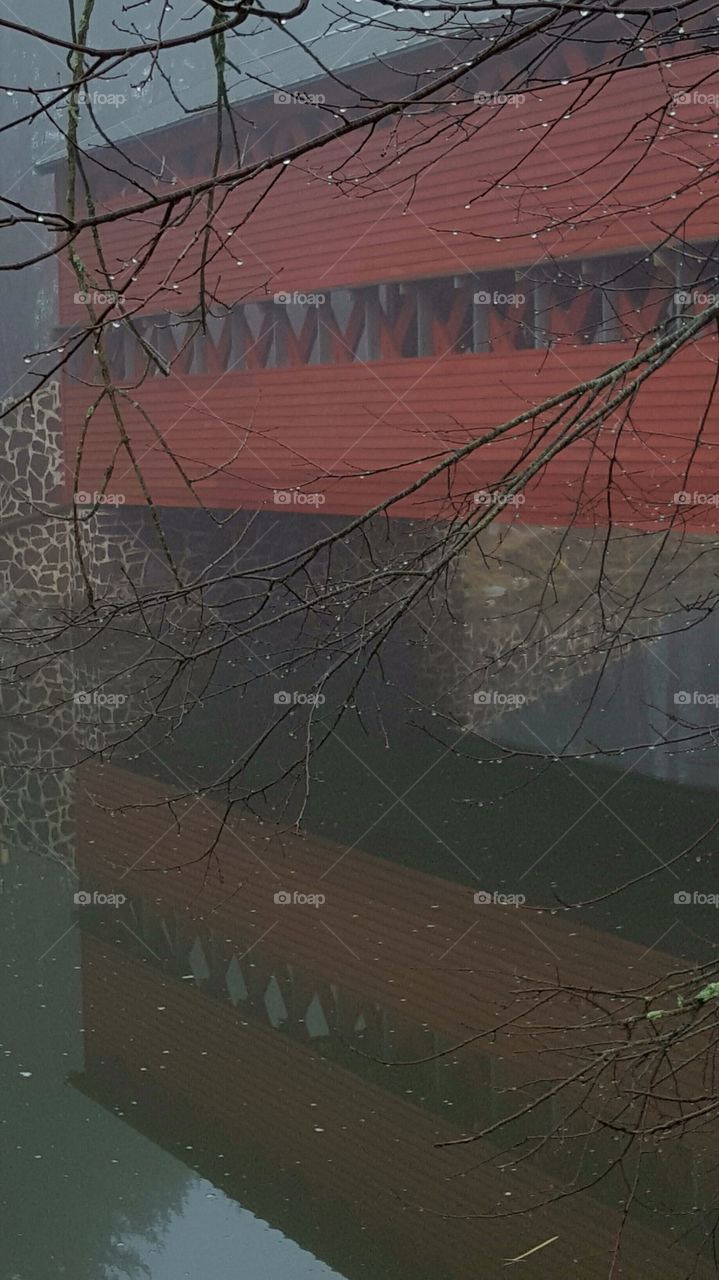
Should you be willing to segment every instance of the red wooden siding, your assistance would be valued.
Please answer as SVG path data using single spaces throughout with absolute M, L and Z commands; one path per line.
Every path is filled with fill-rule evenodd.
M 716 60 L 709 57 L 669 66 L 653 64 L 594 80 L 581 101 L 581 85 L 554 86 L 516 106 L 478 107 L 465 128 L 467 106 L 444 109 L 438 116 L 405 117 L 395 130 L 380 129 L 358 149 L 359 134 L 337 142 L 289 166 L 257 211 L 240 226 L 270 176 L 222 195 L 210 240 L 209 282 L 223 302 L 269 294 L 278 289 L 314 291 L 345 285 L 532 264 L 548 253 L 556 257 L 592 255 L 622 248 L 651 250 L 669 234 L 695 240 L 715 236 L 718 219 L 716 179 L 709 176 L 717 152 L 713 107 L 696 103 L 678 105 L 673 116 L 661 114 L 689 77 L 707 94 L 717 91 Z M 147 213 L 108 224 L 101 230 L 105 260 L 129 306 L 145 305 L 149 311 L 190 309 L 194 304 L 204 215 L 200 205 L 181 225 L 165 231 L 161 247 L 140 270 L 131 262 L 151 240 L 158 215 Z M 60 272 L 61 318 L 68 325 L 82 318 L 73 297 L 77 287 L 73 274 L 65 263 Z M 165 157 L 167 172 L 172 173 L 172 150 L 182 138 L 149 139 L 147 162 Z M 92 245 L 84 238 L 80 250 L 92 262 Z
M 321 513 L 360 513 L 405 487 L 453 448 L 620 360 L 630 352 L 618 343 L 569 348 L 330 366 L 312 366 L 198 377 L 152 378 L 134 393 L 161 433 L 161 441 L 130 403 L 121 401 L 124 420 L 153 502 L 161 506 L 192 506 L 194 500 L 167 451 L 171 449 L 207 506 L 290 509 L 274 492 L 297 489 L 322 495 Z M 717 341 L 707 338 L 650 377 L 629 410 L 607 419 L 594 443 L 580 442 L 561 453 L 529 487 L 520 517 L 531 523 L 606 523 L 605 485 L 609 458 L 617 450 L 613 520 L 640 527 L 678 518 L 673 496 L 680 489 L 710 495 L 719 490 L 719 424 L 715 410 L 702 422 L 717 372 Z M 80 474 L 79 490 L 122 493 L 128 505 L 145 501 L 126 453 L 118 447 L 118 431 L 107 403 L 92 419 Z M 458 505 L 472 503 L 471 494 L 501 481 L 531 439 L 531 422 L 489 446 L 459 468 L 451 485 Z M 72 472 L 88 399 L 87 389 L 70 383 L 63 392 L 68 470 Z M 393 514 L 420 516 L 449 514 L 444 477 L 393 507 Z M 678 512 L 690 527 L 717 527 L 717 508 L 703 500 L 698 507 Z M 317 512 L 318 506 L 293 500 L 292 510 Z M 685 476 L 699 428 L 702 440 Z M 216 467 L 226 467 L 224 474 L 208 475 Z
M 313 293 L 390 281 L 434 280 L 435 302 L 422 301 L 425 345 L 403 348 L 405 331 L 420 332 L 420 304 L 399 290 L 384 316 L 374 290 L 371 304 L 354 295 L 343 325 L 327 302 L 322 351 L 315 307 L 295 332 L 285 315 L 263 313 L 254 333 L 245 313 L 217 314 L 202 351 L 166 349 L 173 375 L 143 379 L 126 353 L 117 352 L 130 393 L 157 430 L 124 398 L 120 407 L 152 501 L 159 506 L 277 507 L 275 490 L 320 494 L 317 504 L 290 499 L 293 510 L 361 513 L 418 479 L 430 460 L 630 354 L 633 333 L 665 320 L 681 245 L 715 242 L 719 223 L 715 112 L 706 99 L 719 92 L 715 58 L 708 56 L 642 66 L 528 95 L 518 105 L 476 108 L 466 128 L 467 104 L 404 119 L 364 141 L 353 135 L 289 166 L 257 210 L 242 221 L 258 198 L 258 184 L 221 193 L 209 243 L 208 287 L 225 304 L 271 296 L 277 290 Z M 716 506 L 706 500 L 719 489 L 719 426 L 714 406 L 704 422 L 716 372 L 717 343 L 710 336 L 651 378 L 626 414 L 604 424 L 600 436 L 562 453 L 529 487 L 520 517 L 534 523 L 605 523 L 608 460 L 618 439 L 612 519 L 645 528 L 678 517 L 696 528 L 717 527 Z M 189 313 L 196 303 L 203 211 L 200 204 L 184 222 L 169 229 L 146 263 L 141 260 L 158 222 L 155 212 L 121 219 L 102 228 L 104 258 L 128 310 L 145 309 L 148 341 L 162 351 L 169 340 L 166 312 Z M 121 493 L 128 504 L 146 501 L 106 403 L 91 422 L 77 489 Z M 495 307 L 485 320 L 487 354 L 455 354 L 465 304 L 456 277 L 469 297 L 473 275 L 488 289 L 500 270 L 505 291 L 516 277 L 530 282 L 524 306 L 511 314 Z M 537 425 L 528 424 L 462 465 L 452 479 L 453 505 L 471 504 L 473 492 L 498 483 L 516 463 Z M 593 280 L 598 256 L 635 255 L 649 282 L 631 290 L 625 270 L 618 271 L 621 323 L 610 332 L 597 325 L 606 301 L 595 286 L 574 294 L 577 277 Z M 97 393 L 67 376 L 63 396 L 69 477 L 87 406 Z M 533 276 L 556 270 L 547 322 L 558 345 L 549 351 L 532 349 L 538 292 L 530 296 Z M 395 515 L 450 515 L 445 477 L 392 507 Z M 188 172 L 182 129 L 140 140 L 173 173 L 173 148 L 182 174 Z M 61 270 L 61 311 L 64 324 L 82 323 L 84 312 L 73 300 L 75 282 L 66 265 Z M 373 307 L 376 351 L 359 348 L 364 305 Z M 667 108 L 692 79 L 705 97 Z M 672 495 L 681 490 L 702 495 L 694 508 L 678 510 Z M 262 113 L 279 109 L 258 103 L 251 108 L 259 137 Z M 512 351 L 511 335 L 522 329 L 529 348 Z M 109 327 L 108 351 L 129 335 Z M 685 476 L 699 427 L 702 441 Z M 625 342 L 595 344 L 600 333 Z M 79 375 L 92 384 L 98 376 L 92 368 Z M 179 469 L 197 484 L 193 497 Z

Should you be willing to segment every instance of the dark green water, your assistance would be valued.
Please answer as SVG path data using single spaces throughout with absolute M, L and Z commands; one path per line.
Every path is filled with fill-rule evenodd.
M 151 873 L 120 908 L 76 906 L 74 894 L 93 885 L 93 859 L 106 853 L 92 833 L 92 805 L 82 770 L 36 776 L 24 751 L 40 760 L 49 740 L 30 726 L 23 737 L 6 736 L 2 886 L 2 1278 L 9 1280 L 273 1280 L 466 1278 L 504 1275 L 507 1260 L 526 1251 L 520 1274 L 557 1280 L 610 1276 L 612 1243 L 628 1191 L 611 1164 L 613 1137 L 527 1153 L 526 1140 L 563 1118 L 549 1101 L 508 1131 L 508 1147 L 523 1142 L 520 1162 L 490 1141 L 480 1149 L 489 1174 L 468 1178 L 479 1154 L 452 1168 L 435 1144 L 506 1118 L 526 1092 L 527 1048 L 515 1060 L 491 1049 L 435 1055 L 483 1025 L 466 1013 L 439 1018 L 430 993 L 431 961 L 405 998 L 378 999 L 376 977 L 402 961 L 403 934 L 385 936 L 392 960 L 337 942 L 350 968 L 326 957 L 316 936 L 303 960 L 277 924 L 271 937 L 251 935 L 237 884 L 237 926 L 201 911 L 183 924 L 169 907 L 162 873 Z M 370 898 L 387 868 L 407 937 L 426 928 L 428 911 L 439 908 L 449 937 L 457 888 L 523 894 L 530 907 L 550 910 L 603 985 L 602 965 L 638 964 L 654 949 L 682 964 L 712 959 L 717 945 L 716 909 L 703 902 L 677 906 L 675 892 L 716 892 L 713 841 L 701 838 L 716 814 L 715 784 L 706 750 L 671 757 L 657 752 L 563 762 L 509 754 L 509 748 L 532 750 L 538 734 L 555 751 L 582 699 L 583 676 L 509 719 L 485 723 L 485 738 L 438 724 L 427 708 L 408 708 L 389 693 L 382 724 L 346 717 L 315 759 L 303 829 L 365 867 Z M 688 1274 L 715 1200 L 701 1141 L 649 1146 L 642 1157 L 642 1194 L 631 1209 L 626 1276 L 678 1280 Z M 128 784 L 175 792 L 222 776 L 243 740 L 262 729 L 262 703 L 227 694 L 206 703 L 170 741 L 110 762 Z M 643 742 L 652 720 L 652 656 L 635 654 L 614 669 L 614 686 L 594 712 L 607 741 Z M 448 1006 L 457 989 L 481 1002 L 492 979 L 441 964 Z M 535 936 L 539 915 L 496 940 L 497 965 L 510 972 L 512 938 Z M 147 836 L 135 825 L 126 852 L 139 857 L 156 838 L 149 809 Z M 710 662 L 712 641 L 684 653 L 681 673 Z M 559 905 L 597 898 L 634 879 L 619 895 L 566 913 Z M 546 1209 L 543 1193 L 593 1184 Z M 419 884 L 432 886 L 438 902 L 415 907 Z M 529 1065 L 537 1077 L 548 1075 L 537 1041 Z M 264 821 L 280 820 L 276 795 L 263 809 Z M 694 841 L 697 847 L 676 867 L 671 859 Z M 391 1071 L 384 1060 L 426 1061 Z M 696 1275 L 714 1274 L 705 1254 Z

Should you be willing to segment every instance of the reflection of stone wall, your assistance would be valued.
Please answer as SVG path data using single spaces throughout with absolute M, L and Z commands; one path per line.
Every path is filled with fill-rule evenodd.
M 74 825 L 72 815 L 72 787 L 70 774 L 64 770 L 71 758 L 73 719 L 72 704 L 57 705 L 60 699 L 67 698 L 73 672 L 66 663 L 52 661 L 17 683 L 5 683 L 2 692 L 2 719 L 0 723 L 0 840 L 11 858 L 21 851 L 58 859 L 69 866 L 74 866 Z M 1 657 L 7 662 L 8 654 L 4 652 Z

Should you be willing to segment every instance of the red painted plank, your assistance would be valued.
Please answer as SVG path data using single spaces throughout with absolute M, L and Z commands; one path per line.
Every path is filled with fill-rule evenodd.
M 693 103 L 678 106 L 673 116 L 662 112 L 690 75 L 706 95 L 719 90 L 715 59 L 708 57 L 670 66 L 649 65 L 595 81 L 588 101 L 573 111 L 578 86 L 556 86 L 496 112 L 483 106 L 466 123 L 445 110 L 435 128 L 409 117 L 400 122 L 395 139 L 382 130 L 357 150 L 358 139 L 337 142 L 289 167 L 254 215 L 239 226 L 259 192 L 256 184 L 224 194 L 216 218 L 209 278 L 224 302 L 270 294 L 279 289 L 314 291 L 352 284 L 486 270 L 537 262 L 543 255 L 578 256 L 655 246 L 671 231 L 696 240 L 714 235 L 718 224 L 715 121 L 710 108 Z M 148 311 L 190 308 L 195 301 L 203 212 L 200 208 L 180 226 L 169 230 L 137 280 L 132 259 L 151 238 L 156 219 L 148 215 L 107 225 L 101 234 L 105 258 L 130 306 L 146 304 Z M 79 320 L 75 279 L 66 265 L 59 272 L 63 324 Z M 87 237 L 79 245 L 91 263 L 93 250 Z
M 605 345 L 546 352 L 538 351 L 345 365 L 300 367 L 198 378 L 153 378 L 134 393 L 208 506 L 357 514 L 403 489 L 452 449 L 607 367 L 629 352 L 622 347 Z M 616 448 L 613 518 L 629 526 L 659 525 L 676 515 L 675 492 L 695 490 L 704 496 L 684 512 L 690 528 L 717 528 L 717 507 L 709 499 L 719 488 L 719 416 L 715 405 L 702 423 L 716 373 L 718 343 L 708 338 L 654 374 L 638 394 L 628 414 L 610 417 L 591 441 L 580 441 L 556 457 L 530 485 L 518 515 L 530 523 L 606 523 L 607 459 Z M 496 484 L 517 465 L 538 424 L 523 424 L 460 465 L 452 479 L 454 509 L 446 503 L 446 477 L 392 506 L 393 514 L 444 517 L 471 506 L 473 493 Z M 144 501 L 131 465 L 122 448 L 107 483 L 103 478 L 117 448 L 117 428 L 106 405 L 92 419 L 79 488 L 120 493 L 128 504 Z M 153 501 L 158 505 L 193 506 L 193 498 L 140 414 L 126 405 L 125 423 Z M 89 392 L 85 388 L 68 383 L 63 397 L 68 466 L 71 472 Z M 276 501 L 275 491 L 320 494 L 318 501 Z M 701 441 L 687 479 L 684 474 L 701 427 Z M 225 473 L 201 480 L 219 466 Z

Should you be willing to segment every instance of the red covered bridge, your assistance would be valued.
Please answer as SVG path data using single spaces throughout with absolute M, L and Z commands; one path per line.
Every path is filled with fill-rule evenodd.
M 122 493 L 125 503 L 163 507 L 264 508 L 355 514 L 402 494 L 391 514 L 435 518 L 471 508 L 475 492 L 512 483 L 566 427 L 574 409 L 568 401 L 562 425 L 536 407 L 646 350 L 652 338 L 713 299 L 719 194 L 716 178 L 716 59 L 709 53 L 666 62 L 654 46 L 611 73 L 616 16 L 597 18 L 594 41 L 555 48 L 542 67 L 546 88 L 524 88 L 527 47 L 471 72 L 441 106 L 422 104 L 382 127 L 341 136 L 278 167 L 272 162 L 249 183 L 222 181 L 210 224 L 206 200 L 184 194 L 208 176 L 214 143 L 214 113 L 182 120 L 92 154 L 88 170 L 100 215 L 101 267 L 89 232 L 77 245 L 94 279 L 121 295 L 104 331 L 109 367 L 122 393 L 102 398 L 85 434 L 85 412 L 99 394 L 98 364 L 89 341 L 76 342 L 63 387 L 68 480 L 78 490 Z M 608 517 L 625 525 L 654 528 L 674 519 L 696 528 L 715 527 L 719 484 L 719 423 L 714 397 L 718 349 L 715 322 L 528 480 L 521 519 L 534 524 L 606 524 Z M 278 102 L 267 94 L 243 105 L 237 119 L 248 165 L 300 148 L 339 120 L 308 101 Z M 86 321 L 72 270 L 60 269 L 60 316 L 67 349 Z M 466 443 L 516 418 L 515 425 L 413 493 L 404 492 Z M 388 69 L 376 61 L 354 70 L 354 84 L 379 100 L 389 92 Z M 430 44 L 394 59 L 411 70 L 432 65 Z M 338 83 L 317 77 L 303 89 L 336 103 Z M 200 269 L 212 304 L 204 319 L 197 308 Z M 237 171 L 228 141 L 219 170 L 226 175 Z

